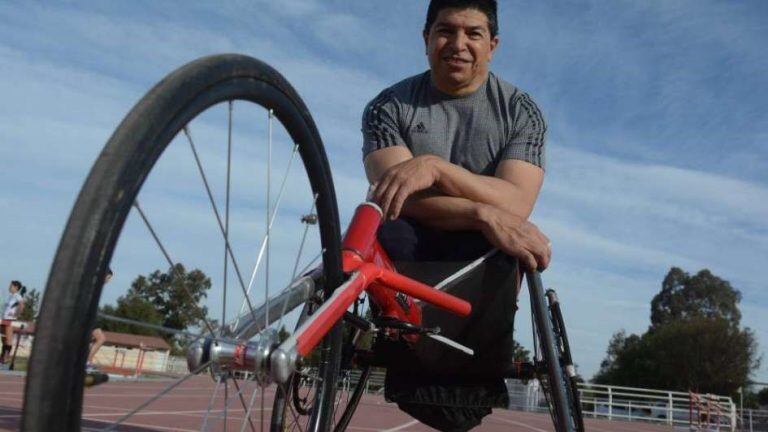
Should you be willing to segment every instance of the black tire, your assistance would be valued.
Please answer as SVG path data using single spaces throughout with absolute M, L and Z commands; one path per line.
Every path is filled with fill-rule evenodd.
M 24 431 L 80 430 L 84 380 L 84 370 L 90 330 L 94 324 L 106 270 L 127 216 L 144 181 L 163 151 L 184 125 L 211 106 L 229 100 L 247 100 L 271 109 L 298 147 L 313 192 L 317 197 L 316 207 L 323 253 L 325 287 L 332 289 L 342 282 L 338 212 L 330 169 L 317 128 L 304 103 L 286 80 L 267 64 L 249 57 L 231 54 L 205 57 L 187 64 L 170 74 L 145 95 L 124 119 L 97 159 L 77 199 L 55 256 L 42 304 L 27 378 L 22 427 Z M 313 408 L 313 430 L 326 430 L 332 416 L 331 411 L 340 354 L 341 334 L 337 329 L 324 340 L 323 347 L 328 354 L 321 373 L 325 379 L 320 400 Z
M 577 429 L 573 416 L 571 399 L 566 382 L 567 376 L 557 348 L 557 340 L 554 328 L 554 323 L 546 299 L 540 273 L 527 271 L 526 276 L 531 298 L 533 320 L 543 360 L 540 376 L 550 408 L 556 432 L 580 432 L 584 429 Z
M 305 398 L 300 394 L 307 390 L 301 381 L 301 375 L 297 372 L 292 375 L 287 385 L 278 387 L 273 404 L 273 411 L 270 427 L 271 431 L 295 431 L 297 422 L 303 422 L 301 417 L 312 414 L 303 406 Z M 339 432 L 346 430 L 365 390 L 371 369 L 367 364 L 362 366 L 360 377 L 349 395 L 334 395 L 335 401 L 332 418 L 328 430 Z M 353 337 L 348 337 L 343 343 L 340 352 L 350 357 L 354 354 L 354 347 Z M 306 318 L 308 308 L 311 304 L 307 303 L 297 324 L 298 328 Z M 341 364 L 347 367 L 351 366 L 351 361 L 342 361 Z M 353 332 L 354 328 L 346 327 Z M 306 430 L 299 426 L 298 430 Z M 319 398 L 319 393 L 314 396 Z
M 341 432 L 345 431 L 350 422 L 355 411 L 365 390 L 367 382 L 370 376 L 371 368 L 369 365 L 365 365 L 361 370 L 360 377 L 351 395 L 341 416 L 336 423 L 333 430 L 335 432 Z
M 559 300 L 553 290 L 547 290 L 547 298 L 553 322 L 556 339 L 556 344 L 561 362 L 561 367 L 565 368 L 564 373 L 564 380 L 575 428 L 577 432 L 584 432 L 584 427 L 583 416 L 577 380 L 573 369 L 573 361 L 566 329 L 563 318 Z

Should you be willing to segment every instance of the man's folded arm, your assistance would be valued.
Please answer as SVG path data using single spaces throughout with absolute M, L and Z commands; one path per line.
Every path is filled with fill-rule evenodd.
M 412 195 L 405 201 L 402 213 L 434 226 L 433 221 L 439 220 L 442 229 L 476 229 L 477 206 L 481 204 L 489 205 L 503 210 L 525 219 L 530 215 L 543 181 L 543 170 L 527 162 L 516 160 L 502 161 L 496 171 L 497 177 L 478 175 L 435 156 L 421 156 L 436 173 L 436 181 L 432 188 Z M 413 156 L 408 148 L 398 145 L 369 153 L 365 159 L 366 173 L 371 184 L 375 185 L 396 165 L 411 160 Z M 445 219 L 458 219 L 446 223 Z

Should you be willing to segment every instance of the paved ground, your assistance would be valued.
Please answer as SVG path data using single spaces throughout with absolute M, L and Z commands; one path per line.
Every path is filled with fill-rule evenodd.
M 210 401 L 215 385 L 210 378 L 201 376 L 192 378 L 130 419 L 119 431 L 127 432 L 225 430 L 240 431 L 246 413 L 239 401 L 230 404 L 227 414 L 226 429 L 223 414 L 223 388 L 219 390 L 218 397 Z M 111 382 L 86 390 L 83 425 L 85 430 L 98 430 L 157 393 L 168 385 L 167 381 L 145 381 L 141 382 Z M 433 430 L 398 410 L 396 406 L 386 402 L 379 395 L 365 395 L 349 427 L 350 431 L 416 432 Z M 496 432 L 553 432 L 550 417 L 546 414 L 499 410 L 495 410 L 475 431 Z M 0 379 L 0 431 L 18 431 L 22 403 L 23 375 L 1 374 Z M 671 428 L 640 423 L 612 422 L 588 419 L 587 430 L 597 432 L 670 432 Z M 253 408 L 250 416 L 257 430 L 263 412 L 265 429 L 269 421 L 274 391 L 271 387 L 264 392 L 264 411 L 261 411 L 261 391 L 255 392 Z M 254 394 L 254 383 L 249 383 L 242 390 L 247 403 Z M 207 420 L 205 414 L 210 403 L 213 409 Z M 230 385 L 230 395 L 235 391 Z

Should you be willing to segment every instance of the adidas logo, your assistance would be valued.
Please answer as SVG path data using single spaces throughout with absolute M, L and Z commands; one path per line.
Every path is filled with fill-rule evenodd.
M 423 122 L 419 122 L 414 129 L 414 132 L 417 133 L 428 133 L 428 131 Z

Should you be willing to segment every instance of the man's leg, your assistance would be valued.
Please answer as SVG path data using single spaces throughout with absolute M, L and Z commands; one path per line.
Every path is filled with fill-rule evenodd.
M 450 262 L 471 261 L 481 256 L 493 248 L 479 231 L 445 231 L 428 227 L 411 218 L 403 217 L 396 220 L 385 222 L 379 229 L 377 236 L 379 242 L 393 261 L 430 261 L 437 262 L 441 261 Z
M 2 353 L 0 353 L 0 363 L 5 363 L 10 352 L 12 347 L 13 335 L 13 329 L 10 323 L 3 326 L 3 338 Z
M 92 367 L 95 356 L 98 351 L 105 341 L 106 337 L 100 328 L 97 328 L 92 331 L 93 342 L 90 349 L 87 361 L 87 366 Z

